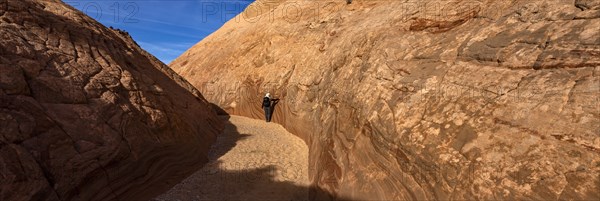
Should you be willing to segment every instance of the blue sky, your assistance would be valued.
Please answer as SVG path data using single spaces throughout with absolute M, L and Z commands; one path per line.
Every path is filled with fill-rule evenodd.
M 140 46 L 167 64 L 176 58 L 192 46 L 219 28 L 226 22 L 244 10 L 254 0 L 62 0 L 66 3 L 82 11 L 106 26 L 110 26 L 128 31 Z

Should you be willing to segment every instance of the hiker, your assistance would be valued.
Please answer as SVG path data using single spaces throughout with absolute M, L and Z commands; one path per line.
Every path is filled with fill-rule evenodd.
M 270 93 L 266 93 L 265 97 L 263 99 L 262 108 L 264 109 L 266 122 L 270 122 L 271 120 L 271 100 Z

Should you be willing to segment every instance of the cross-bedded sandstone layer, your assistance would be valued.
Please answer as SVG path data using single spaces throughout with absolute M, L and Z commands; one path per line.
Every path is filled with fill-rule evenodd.
M 275 108 L 274 121 L 305 140 L 309 148 L 309 168 L 311 181 L 316 185 L 342 198 L 389 200 L 425 200 L 440 199 L 463 200 L 529 200 L 598 200 L 600 193 L 600 101 L 600 2 L 592 0 L 550 1 L 506 1 L 502 0 L 464 1 L 353 1 L 350 5 L 343 1 L 256 1 L 241 14 L 175 60 L 170 66 L 202 91 L 207 99 L 233 114 L 262 118 L 261 98 L 267 91 L 281 99 Z

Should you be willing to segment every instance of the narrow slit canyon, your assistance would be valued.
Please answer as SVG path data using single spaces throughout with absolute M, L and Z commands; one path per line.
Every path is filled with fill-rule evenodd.
M 600 0 L 301 0 L 253 0 L 242 12 L 167 64 L 142 48 L 127 31 L 108 27 L 61 0 L 0 0 L 0 200 L 589 200 L 600 201 Z M 272 112 L 272 122 L 265 122 L 265 106 Z

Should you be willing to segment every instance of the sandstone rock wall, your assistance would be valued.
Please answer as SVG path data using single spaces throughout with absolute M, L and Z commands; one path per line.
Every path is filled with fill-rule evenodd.
M 290 0 L 264 4 L 260 0 L 178 58 L 170 66 L 197 87 L 208 99 L 230 113 L 263 119 L 260 103 L 263 93 L 270 92 L 280 99 L 273 120 L 304 139 L 310 148 L 310 176 L 313 183 L 341 198 L 388 200 L 474 199 L 491 200 L 554 200 L 559 199 L 598 200 L 600 193 L 600 108 L 599 104 L 600 82 L 600 3 L 591 0 L 549 1 L 462 1 L 355 1 L 348 5 L 343 1 L 296 1 Z
M 186 81 L 173 72 L 170 68 L 144 51 L 124 32 L 108 29 L 89 17 L 58 0 L 0 0 L 0 200 L 141 200 L 148 199 L 186 176 L 204 164 L 209 146 L 223 127 L 206 100 Z

